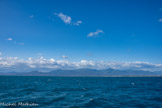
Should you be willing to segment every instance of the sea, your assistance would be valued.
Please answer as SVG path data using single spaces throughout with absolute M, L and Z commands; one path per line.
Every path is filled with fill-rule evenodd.
M 162 108 L 162 77 L 67 77 L 33 76 L 0 76 L 0 107 L 5 108 L 24 108 L 28 107 L 33 108 Z

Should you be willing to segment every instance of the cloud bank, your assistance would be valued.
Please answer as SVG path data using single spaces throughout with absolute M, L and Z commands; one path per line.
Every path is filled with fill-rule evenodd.
M 73 62 L 69 61 L 66 59 L 60 60 L 56 60 L 52 58 L 50 59 L 46 59 L 43 57 L 38 58 L 36 59 L 29 57 L 27 60 L 21 59 L 17 57 L 1 57 L 0 55 L 0 72 L 13 72 L 11 71 L 20 72 L 28 72 L 36 70 L 40 71 L 45 72 L 51 71 L 57 69 L 78 69 L 82 68 L 97 69 L 106 69 L 110 68 L 120 70 L 128 70 L 126 69 L 137 70 L 154 71 L 162 71 L 162 64 L 154 64 L 147 62 L 112 62 L 98 61 L 94 61 L 82 60 L 78 62 Z

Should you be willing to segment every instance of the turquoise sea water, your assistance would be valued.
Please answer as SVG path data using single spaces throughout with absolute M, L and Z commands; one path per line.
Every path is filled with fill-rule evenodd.
M 25 105 L 29 107 L 52 108 L 162 108 L 162 77 L 62 77 L 32 76 L 0 76 L 0 107 L 24 107 Z

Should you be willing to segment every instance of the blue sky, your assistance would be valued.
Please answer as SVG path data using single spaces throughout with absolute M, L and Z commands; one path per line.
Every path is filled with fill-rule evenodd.
M 157 64 L 162 63 L 162 0 L 92 0 L 31 0 L 0 0 L 0 48 L 1 56 L 6 57 L 18 57 L 22 59 L 28 59 L 28 57 L 36 58 L 41 55 L 46 58 L 63 59 L 68 58 L 69 61 L 79 61 L 85 59 L 85 60 L 100 61 L 130 62 L 140 61 L 153 63 Z

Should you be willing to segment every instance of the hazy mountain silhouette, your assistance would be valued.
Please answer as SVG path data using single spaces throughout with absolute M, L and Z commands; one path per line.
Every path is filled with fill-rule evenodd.
M 59 70 L 55 70 L 48 72 L 41 72 L 37 71 L 27 72 L 11 72 L 5 73 L 1 72 L 0 75 L 9 75 L 14 76 L 12 75 L 17 76 L 161 76 L 162 74 L 162 72 L 161 71 L 153 72 L 148 71 L 134 70 L 122 70 L 106 69 L 102 70 L 90 69 L 79 69 L 69 70 L 65 70 L 57 69 Z

